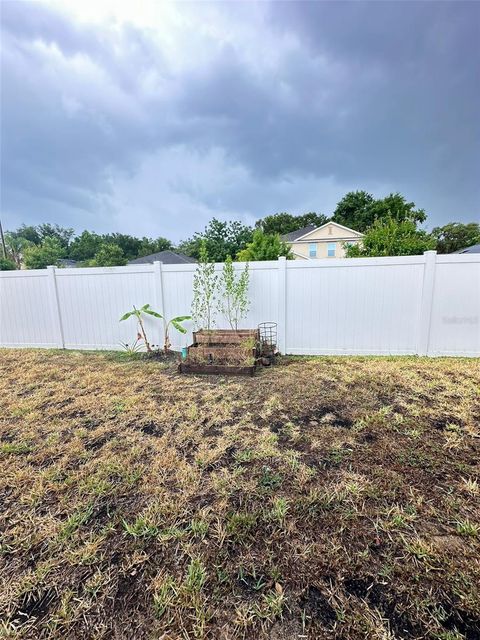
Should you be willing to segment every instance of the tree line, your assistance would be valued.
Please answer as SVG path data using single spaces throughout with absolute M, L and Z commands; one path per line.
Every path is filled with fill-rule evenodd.
M 86 230 L 76 236 L 73 229 L 47 223 L 34 226 L 23 225 L 4 234 L 4 257 L 0 259 L 0 269 L 39 268 L 61 263 L 66 259 L 75 260 L 80 266 L 113 266 L 124 265 L 130 260 L 168 249 L 180 252 L 198 260 L 203 246 L 211 261 L 223 262 L 228 258 L 241 261 L 273 260 L 281 256 L 293 258 L 288 245 L 282 240 L 281 236 L 309 225 L 321 226 L 331 220 L 365 234 L 362 243 L 347 247 L 347 257 L 403 255 L 414 255 L 433 248 L 440 253 L 449 253 L 480 242 L 480 225 L 474 222 L 466 224 L 455 222 L 434 228 L 430 234 L 420 226 L 427 220 L 427 213 L 398 192 L 377 200 L 367 191 L 348 192 L 338 203 L 331 217 L 315 212 L 296 215 L 285 212 L 269 215 L 257 221 L 253 228 L 238 221 L 223 221 L 213 218 L 202 232 L 198 232 L 175 246 L 166 238 L 138 238 L 127 234 L 113 233 L 102 235 Z
M 24 267 L 30 269 L 44 268 L 49 265 L 61 264 L 61 260 L 74 260 L 81 266 L 123 266 L 130 260 L 153 253 L 173 248 L 173 244 L 168 239 L 161 237 L 154 239 L 145 237 L 139 238 L 126 234 L 114 233 L 102 235 L 86 230 L 76 236 L 73 229 L 61 227 L 57 224 L 46 223 L 35 226 L 21 225 L 17 230 L 7 231 L 4 235 L 6 258 L 12 267 L 16 269 Z

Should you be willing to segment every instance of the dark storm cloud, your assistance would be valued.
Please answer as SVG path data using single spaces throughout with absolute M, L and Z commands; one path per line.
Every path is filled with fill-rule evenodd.
M 38 3 L 11 2 L 2 4 L 2 210 L 11 225 L 49 220 L 76 227 L 111 228 L 114 224 L 130 231 L 138 224 L 141 232 L 155 234 L 165 229 L 176 239 L 202 226 L 210 215 L 259 216 L 276 210 L 310 208 L 326 211 L 346 188 L 399 189 L 431 213 L 431 225 L 454 219 L 473 219 L 479 215 L 479 66 L 480 5 L 473 3 L 360 3 L 273 3 L 269 5 L 175 5 L 175 10 L 189 17 L 172 50 L 170 30 L 123 21 L 81 22 L 65 11 Z M 201 29 L 211 19 L 217 29 Z
M 344 145 L 351 141 L 351 156 L 366 148 L 369 154 L 353 166 L 355 171 L 361 171 L 360 163 L 368 173 L 386 170 L 386 165 L 404 180 L 415 174 L 411 165 L 419 167 L 423 157 L 427 176 L 432 168 L 444 171 L 444 178 L 453 177 L 453 184 L 466 172 L 471 178 L 473 187 L 478 169 L 480 129 L 478 125 L 480 53 L 480 7 L 477 3 L 413 2 L 379 3 L 349 3 L 347 11 L 345 3 L 281 3 L 272 14 L 275 27 L 280 31 L 293 29 L 303 41 L 310 55 L 326 55 L 347 65 L 350 70 L 348 86 L 341 99 L 355 104 L 344 130 Z M 369 70 L 375 76 L 372 82 L 367 81 Z

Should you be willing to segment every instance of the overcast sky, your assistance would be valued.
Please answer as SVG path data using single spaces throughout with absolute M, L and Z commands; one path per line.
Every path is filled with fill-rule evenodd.
M 332 213 L 337 201 L 349 190 L 366 189 L 379 196 L 398 190 L 429 213 L 428 228 L 451 221 L 474 221 L 480 218 L 480 4 L 476 2 L 349 2 L 175 3 L 87 0 L 33 2 L 2 0 L 2 88 L 1 209 L 5 228 L 48 221 L 75 228 L 169 237 L 176 241 L 202 229 L 211 217 L 236 218 L 251 224 L 257 218 L 280 211 Z

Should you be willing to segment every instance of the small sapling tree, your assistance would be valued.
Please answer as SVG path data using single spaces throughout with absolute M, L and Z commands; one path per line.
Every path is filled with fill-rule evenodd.
M 219 310 L 225 317 L 233 330 L 237 330 L 239 322 L 247 315 L 250 303 L 248 299 L 249 277 L 249 266 L 248 261 L 245 265 L 244 269 L 237 275 L 234 268 L 232 259 L 229 255 L 224 264 L 220 283 L 221 291 L 221 295 L 218 306 Z
M 210 262 L 205 242 L 202 242 L 200 249 L 200 255 L 193 281 L 193 296 L 191 312 L 196 328 L 203 329 L 209 331 L 215 324 L 215 316 L 214 318 L 216 296 L 218 283 L 218 277 L 215 273 L 215 264 Z

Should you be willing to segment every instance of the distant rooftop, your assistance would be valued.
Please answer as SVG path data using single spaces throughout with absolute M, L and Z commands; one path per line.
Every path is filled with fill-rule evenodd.
M 72 259 L 59 259 L 58 262 L 58 266 L 64 268 L 75 268 L 77 265 L 77 261 Z
M 316 229 L 317 225 L 313 224 L 309 224 L 309 225 L 281 236 L 281 239 L 286 242 L 291 242 Z
M 156 261 L 166 264 L 178 264 L 197 263 L 195 259 L 180 253 L 176 253 L 169 250 L 165 250 L 129 261 L 129 264 L 151 264 Z
M 476 244 L 469 247 L 455 251 L 454 253 L 462 254 L 469 253 L 480 253 L 480 244 Z

